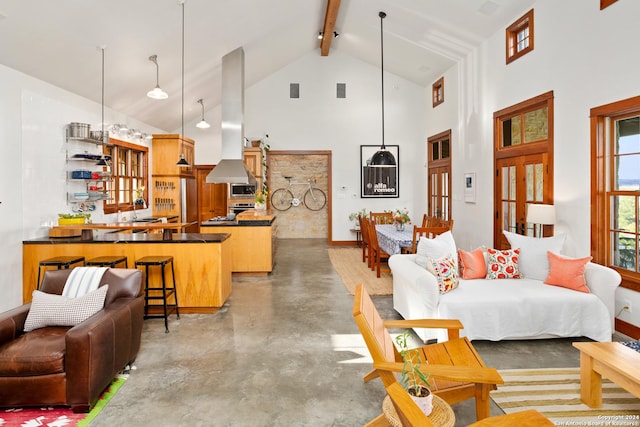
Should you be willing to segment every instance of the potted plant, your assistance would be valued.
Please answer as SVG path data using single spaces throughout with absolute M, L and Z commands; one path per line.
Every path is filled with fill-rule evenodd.
M 268 192 L 266 191 L 257 191 L 255 195 L 255 206 L 254 206 L 256 210 L 265 210 L 266 208 L 266 202 L 268 194 Z
M 359 217 L 365 217 L 367 216 L 367 212 L 365 208 L 362 208 L 362 209 L 356 212 L 350 213 L 348 219 L 351 221 L 355 221 L 355 224 L 354 229 L 359 229 Z
M 91 213 L 76 213 L 72 214 L 60 213 L 58 216 L 58 225 L 82 224 L 90 222 Z
M 425 374 L 420 370 L 421 362 L 418 349 L 409 349 L 407 342 L 410 335 L 409 331 L 405 330 L 404 332 L 396 337 L 396 342 L 400 349 L 400 354 L 403 360 L 403 367 L 400 382 L 411 397 L 427 416 L 431 414 L 433 407 L 433 396 L 428 386 L 429 374 Z

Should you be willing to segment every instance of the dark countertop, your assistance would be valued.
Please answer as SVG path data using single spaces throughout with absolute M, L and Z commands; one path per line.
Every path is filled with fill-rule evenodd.
M 93 240 L 84 240 L 80 237 L 44 237 L 33 239 L 23 241 L 23 244 L 64 244 L 73 243 L 84 244 L 107 243 L 122 243 L 133 244 L 156 243 L 178 244 L 187 243 L 221 243 L 231 236 L 227 233 L 173 233 L 172 240 L 163 240 L 162 234 L 148 234 L 144 233 L 124 234 L 112 234 L 110 233 L 98 236 L 94 236 Z
M 258 220 L 245 220 L 223 221 L 205 221 L 200 224 L 202 226 L 214 226 L 212 227 L 219 226 L 270 226 L 276 218 L 272 219 Z

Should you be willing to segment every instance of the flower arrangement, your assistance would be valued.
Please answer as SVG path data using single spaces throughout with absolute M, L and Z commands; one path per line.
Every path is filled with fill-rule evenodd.
M 404 224 L 409 223 L 411 222 L 408 211 L 406 208 L 402 209 L 403 210 L 397 209 L 394 213 L 393 211 L 393 216 L 394 224 Z
M 354 221 L 358 219 L 358 217 L 365 217 L 369 214 L 367 214 L 367 210 L 364 208 L 362 208 L 362 209 L 356 212 L 350 213 L 348 218 L 350 221 Z

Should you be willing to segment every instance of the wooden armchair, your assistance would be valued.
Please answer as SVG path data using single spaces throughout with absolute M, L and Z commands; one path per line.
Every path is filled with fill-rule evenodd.
M 375 228 L 376 224 L 374 221 L 368 221 L 369 247 L 370 245 L 369 256 L 369 265 L 371 269 L 376 271 L 376 275 L 379 279 L 381 276 L 381 272 L 385 272 L 390 273 L 391 271 L 388 265 L 388 260 L 390 255 L 380 248 L 378 241 L 377 233 Z
M 411 247 L 401 247 L 402 253 L 415 254 L 417 248 L 417 244 L 421 236 L 424 236 L 428 238 L 432 238 L 438 235 L 450 230 L 450 228 L 446 226 L 442 227 L 414 227 L 413 232 L 413 238 Z
M 393 221 L 393 216 L 392 212 L 370 212 L 370 218 L 374 223 L 379 224 L 392 224 L 394 220 Z
M 385 387 L 400 422 L 403 427 L 432 427 L 434 425 L 397 381 Z M 504 427 L 518 426 L 519 427 L 551 427 L 555 425 L 535 409 L 505 415 L 488 418 L 469 425 L 468 427 L 479 427 L 483 426 Z M 378 424 L 377 422 L 368 424 L 371 426 L 389 424 L 383 423 Z
M 364 339 L 374 362 L 374 369 L 363 377 L 365 382 L 380 377 L 386 387 L 396 381 L 393 372 L 401 372 L 403 367 L 402 359 L 392 340 L 387 328 L 443 328 L 448 330 L 448 341 L 424 346 L 418 349 L 422 362 L 422 370 L 430 375 L 430 389 L 449 404 L 454 404 L 475 397 L 477 420 L 489 417 L 490 403 L 489 392 L 497 388 L 495 384 L 504 384 L 503 379 L 495 369 L 486 367 L 467 337 L 459 338 L 459 331 L 463 326 L 458 320 L 434 319 L 383 321 L 362 283 L 356 287 L 353 310 L 353 316 Z

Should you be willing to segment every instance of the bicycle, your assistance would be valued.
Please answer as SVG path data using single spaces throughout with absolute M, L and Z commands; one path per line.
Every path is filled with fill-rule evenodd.
M 313 211 L 320 211 L 326 204 L 326 195 L 324 191 L 311 185 L 316 183 L 316 178 L 307 179 L 307 182 L 291 182 L 293 177 L 289 176 L 284 177 L 288 182 L 287 187 L 279 188 L 274 191 L 271 196 L 271 206 L 280 211 L 285 211 L 289 209 L 293 206 L 298 207 L 302 202 L 309 209 Z M 302 194 L 302 199 L 294 195 L 292 187 L 295 185 L 307 185 L 307 190 Z

